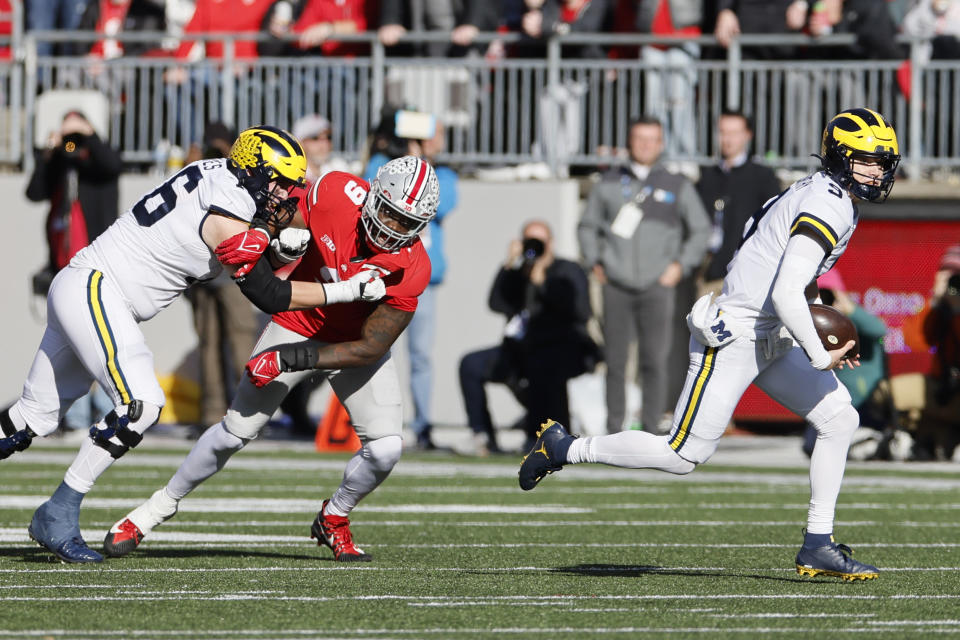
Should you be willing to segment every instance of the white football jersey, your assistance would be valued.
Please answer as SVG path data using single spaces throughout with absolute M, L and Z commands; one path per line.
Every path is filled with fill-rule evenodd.
M 210 279 L 218 275 L 222 268 L 216 257 L 201 237 L 201 227 L 208 214 L 215 213 L 250 222 L 256 210 L 253 198 L 228 168 L 226 158 L 202 160 L 189 164 L 154 190 L 146 194 L 91 244 L 77 253 L 71 261 L 71 266 L 98 270 L 118 286 L 138 321 L 147 320 L 166 307 L 194 281 Z
M 817 272 L 818 276 L 826 272 L 844 252 L 857 223 L 858 213 L 847 191 L 824 172 L 819 172 L 799 180 L 781 194 L 772 198 L 746 223 L 741 247 L 730 262 L 717 305 L 726 313 L 757 331 L 765 331 L 774 328 L 779 322 L 771 298 L 772 289 L 790 237 L 803 231 L 814 236 L 827 253 Z

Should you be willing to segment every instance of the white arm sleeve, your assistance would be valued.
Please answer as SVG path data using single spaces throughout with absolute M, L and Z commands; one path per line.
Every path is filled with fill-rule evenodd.
M 803 235 L 794 235 L 788 242 L 771 295 L 772 300 L 776 313 L 784 325 L 804 350 L 814 367 L 824 371 L 831 363 L 831 358 L 821 343 L 813 323 L 804 294 L 805 287 L 816 275 L 819 266 L 824 257 L 824 250 L 815 240 Z

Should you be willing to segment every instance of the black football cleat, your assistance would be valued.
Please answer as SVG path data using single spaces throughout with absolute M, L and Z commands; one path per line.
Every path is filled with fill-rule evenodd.
M 518 473 L 520 489 L 527 491 L 533 489 L 547 475 L 561 469 L 566 459 L 566 454 L 570 444 L 575 437 L 567 433 L 563 426 L 548 418 L 537 433 L 537 438 L 531 450 L 523 459 Z
M 879 577 L 879 570 L 875 567 L 860 562 L 852 558 L 853 552 L 849 546 L 831 541 L 828 545 L 811 549 L 802 547 L 796 558 L 797 573 L 802 576 L 814 577 L 820 575 L 839 577 L 844 581 L 849 581 L 875 579 Z

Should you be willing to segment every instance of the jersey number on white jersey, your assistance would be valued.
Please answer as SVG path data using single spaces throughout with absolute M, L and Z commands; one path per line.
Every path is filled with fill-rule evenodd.
M 151 226 L 162 218 L 177 205 L 177 193 L 174 187 L 178 182 L 182 182 L 183 189 L 188 194 L 195 190 L 203 176 L 201 171 L 196 165 L 189 165 L 165 182 L 152 192 L 146 195 L 132 207 L 132 212 L 141 226 Z M 159 196 L 162 200 L 152 209 L 148 209 L 148 205 Z

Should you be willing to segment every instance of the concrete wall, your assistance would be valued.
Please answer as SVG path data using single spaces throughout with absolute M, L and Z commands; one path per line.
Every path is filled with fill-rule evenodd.
M 490 284 L 512 238 L 518 236 L 523 222 L 532 217 L 547 219 L 553 226 L 559 256 L 576 258 L 575 228 L 579 213 L 577 184 L 570 182 L 497 183 L 468 181 L 461 183 L 460 207 L 445 220 L 449 266 L 447 279 L 438 292 L 438 324 L 434 356 L 435 370 L 434 419 L 437 424 L 466 424 L 457 377 L 458 359 L 468 351 L 498 343 L 505 320 L 487 309 L 486 301 Z M 44 265 L 47 257 L 44 232 L 47 203 L 30 203 L 24 196 L 28 175 L 0 175 L 0 198 L 8 203 L 4 216 L 4 249 L 0 254 L 0 291 L 5 302 L 2 322 L 4 367 L 0 368 L 0 404 L 16 399 L 44 330 L 44 301 L 30 294 L 30 276 Z M 168 373 L 180 367 L 197 343 L 189 304 L 182 299 L 141 327 L 153 352 L 158 375 Z M 521 412 L 509 393 L 495 385 L 491 389 L 492 412 L 497 423 L 512 422 Z M 126 208 L 155 186 L 156 179 L 144 176 L 125 176 L 121 181 L 121 208 Z M 404 337 L 393 350 L 405 379 L 407 370 Z M 407 392 L 407 413 L 411 403 Z

